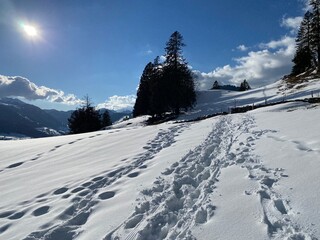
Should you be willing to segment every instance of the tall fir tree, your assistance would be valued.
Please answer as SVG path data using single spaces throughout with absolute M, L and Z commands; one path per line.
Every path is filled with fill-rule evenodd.
M 163 80 L 163 66 L 160 62 L 160 58 L 156 57 L 153 64 L 154 66 L 151 80 L 150 81 L 150 115 L 155 116 L 160 116 L 164 113 L 168 111 L 168 99 L 164 96 L 166 96 L 165 88 L 166 89 L 165 83 Z
M 301 48 L 308 47 L 310 50 L 312 47 L 311 41 L 312 35 L 312 31 L 311 33 L 312 27 L 312 23 L 313 13 L 309 11 L 307 11 L 304 16 L 299 28 L 296 39 L 296 46 L 297 48 Z
M 296 52 L 292 61 L 294 64 L 291 74 L 295 76 L 306 71 L 311 68 L 315 66 L 316 66 L 316 58 L 315 60 L 314 55 L 312 52 L 313 45 L 312 44 L 312 20 L 313 14 L 309 11 L 307 11 L 304 16 L 303 20 L 300 25 L 297 35 L 296 40 Z
M 293 65 L 291 74 L 295 76 L 296 76 L 312 68 L 313 64 L 312 62 L 313 58 L 312 55 L 313 55 L 309 47 L 304 46 L 306 47 L 299 48 L 297 49 L 293 59 L 292 62 L 295 64 Z
M 137 93 L 137 97 L 133 110 L 133 117 L 136 117 L 142 115 L 146 115 L 150 113 L 150 97 L 151 93 L 150 88 L 150 83 L 152 79 L 153 70 L 154 66 L 150 61 L 146 66 L 144 70 L 140 79 L 140 82 L 139 87 Z
M 309 0 L 310 10 L 305 13 L 303 20 L 300 25 L 296 39 L 296 52 L 292 61 L 293 61 L 294 65 L 292 69 L 291 75 L 296 76 L 300 74 L 309 70 L 317 69 L 318 74 L 320 71 L 320 0 Z
M 310 0 L 310 5 L 312 9 L 311 22 L 311 37 L 310 39 L 312 51 L 315 53 L 316 57 L 316 64 L 318 74 L 320 71 L 320 60 L 319 62 L 320 54 L 320 0 Z
M 163 81 L 165 85 L 165 89 L 164 90 L 168 104 L 169 109 L 177 115 L 181 109 L 187 109 L 191 107 L 194 103 L 196 99 L 193 77 L 185 59 L 183 57 L 182 52 L 182 48 L 187 45 L 184 44 L 182 35 L 177 31 L 171 35 L 169 40 L 166 44 L 165 50 L 166 52 L 166 59 L 164 63 L 163 70 Z

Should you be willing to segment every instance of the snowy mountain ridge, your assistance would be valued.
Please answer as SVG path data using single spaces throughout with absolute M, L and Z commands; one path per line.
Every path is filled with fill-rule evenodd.
M 303 102 L 293 102 L 258 109 L 241 114 L 231 114 L 193 122 L 169 122 L 152 126 L 144 126 L 145 117 L 122 122 L 107 130 L 83 134 L 45 138 L 0 142 L 1 159 L 0 164 L 0 239 L 77 239 L 81 240 L 94 239 L 320 239 L 319 199 L 320 139 L 320 105 Z M 267 87 L 239 93 L 224 91 L 210 91 L 200 92 L 197 105 L 193 110 L 180 117 L 182 121 L 221 111 L 225 107 L 262 103 L 279 100 L 284 97 L 289 99 L 310 97 L 311 93 L 316 94 L 320 84 L 314 79 L 307 87 L 281 91 L 280 82 Z

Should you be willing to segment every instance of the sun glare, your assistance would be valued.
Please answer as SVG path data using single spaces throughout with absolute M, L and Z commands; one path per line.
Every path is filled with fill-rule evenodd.
M 34 26 L 28 25 L 23 24 L 22 27 L 24 31 L 29 37 L 34 38 L 38 36 L 38 31 Z

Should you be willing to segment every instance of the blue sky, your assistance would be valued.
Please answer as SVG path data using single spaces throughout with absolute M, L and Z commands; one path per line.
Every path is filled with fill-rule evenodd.
M 74 108 L 79 99 L 88 94 L 96 105 L 104 103 L 108 107 L 116 109 L 130 107 L 133 103 L 140 76 L 146 64 L 157 56 L 164 54 L 165 44 L 172 32 L 178 30 L 183 36 L 187 45 L 184 50 L 184 55 L 198 78 L 197 86 L 201 89 L 205 89 L 216 80 L 225 83 L 238 84 L 240 80 L 245 78 L 255 86 L 260 86 L 271 82 L 290 71 L 292 55 L 294 51 L 294 34 L 303 14 L 306 3 L 302 0 L 182 0 L 76 0 L 0 0 L 0 7 L 0 92 L 0 97 L 7 96 L 24 97 L 42 107 L 64 109 Z M 38 30 L 37 36 L 31 37 L 22 30 L 22 24 L 33 26 Z

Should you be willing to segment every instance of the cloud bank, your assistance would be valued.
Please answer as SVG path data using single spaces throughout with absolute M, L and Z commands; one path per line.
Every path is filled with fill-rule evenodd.
M 122 96 L 115 95 L 110 97 L 104 103 L 98 104 L 97 108 L 99 109 L 104 108 L 111 110 L 118 111 L 132 111 L 134 105 L 136 100 L 136 96 L 134 95 L 132 95 Z
M 76 105 L 81 103 L 82 101 L 72 94 L 65 94 L 63 91 L 49 88 L 44 86 L 38 86 L 26 78 L 18 76 L 11 77 L 0 75 L 0 97 L 20 97 L 24 98 L 28 100 L 47 100 L 51 102 L 60 103 L 70 105 Z
M 291 71 L 292 65 L 292 61 L 295 51 L 295 36 L 292 34 L 296 33 L 301 21 L 302 17 L 295 17 L 293 18 L 283 18 L 282 21 L 281 26 L 288 28 L 290 32 L 290 36 L 284 36 L 277 40 L 273 40 L 269 42 L 259 44 L 255 51 L 248 52 L 247 55 L 234 59 L 235 65 L 226 65 L 222 67 L 218 67 L 208 73 L 197 71 L 193 71 L 196 78 L 196 86 L 198 90 L 206 90 L 211 88 L 213 83 L 217 80 L 222 84 L 226 84 L 239 85 L 245 78 L 253 88 L 269 84 L 280 79 Z M 244 45 L 239 45 L 236 49 L 245 51 L 250 48 Z M 250 47 L 251 50 L 254 47 Z

